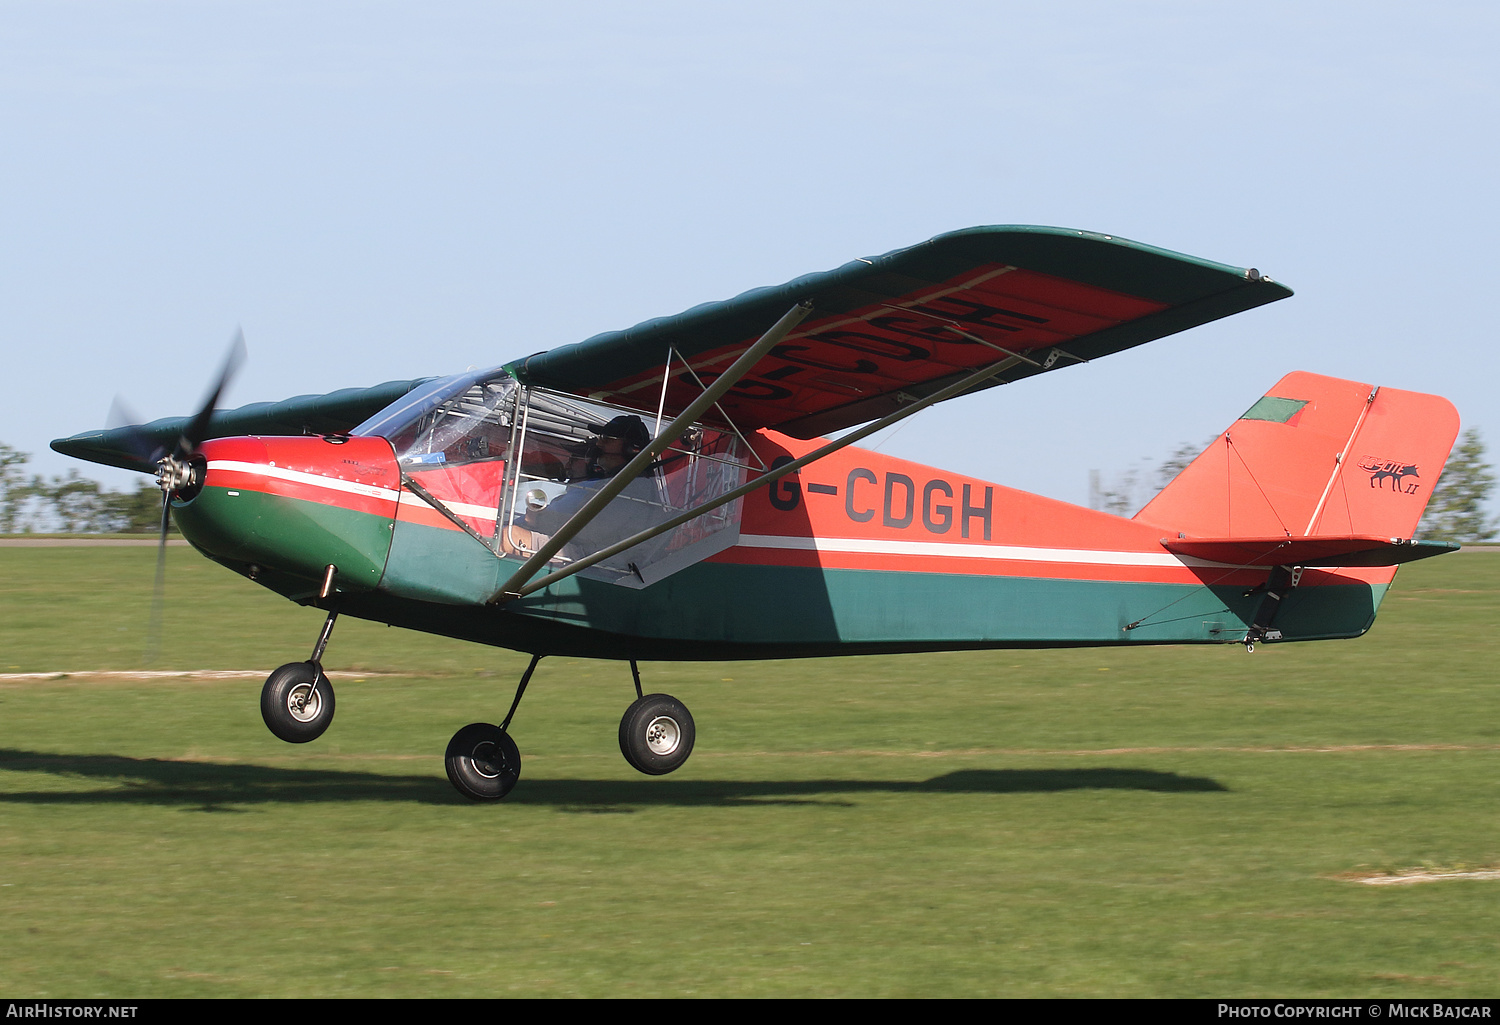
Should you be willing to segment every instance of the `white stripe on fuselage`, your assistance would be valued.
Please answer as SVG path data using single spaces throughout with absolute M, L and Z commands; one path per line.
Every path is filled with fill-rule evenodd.
M 215 460 L 208 463 L 209 469 L 220 469 L 287 481 L 365 497 L 395 502 L 401 498 L 401 492 L 373 485 L 368 485 L 312 473 L 264 464 L 230 460 Z M 444 500 L 445 507 L 462 516 L 493 521 L 498 517 L 494 508 Z
M 1164 553 L 1088 550 L 988 544 L 972 544 L 895 540 L 757 535 L 741 535 L 738 544 L 742 547 L 859 554 L 880 554 L 1099 565 L 1167 567 L 1229 565 Z
M 207 463 L 209 470 L 219 469 L 292 482 L 372 498 L 394 501 L 399 499 L 400 493 L 387 488 L 334 478 L 322 475 L 264 464 L 230 460 L 214 460 Z
M 920 541 L 756 535 L 745 534 L 738 539 L 739 547 L 856 554 L 878 554 L 1098 565 L 1166 567 L 1196 566 L 1233 568 L 1233 565 L 1166 553 L 1088 550 L 974 543 L 970 544 Z M 286 468 L 232 460 L 209 461 L 209 467 L 288 481 L 371 498 L 396 501 L 402 496 L 398 491 Z M 498 511 L 486 506 L 444 501 L 449 510 L 466 517 L 494 521 Z

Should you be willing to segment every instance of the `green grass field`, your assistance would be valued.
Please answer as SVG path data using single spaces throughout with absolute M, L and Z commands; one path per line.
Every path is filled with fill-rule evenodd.
M 699 722 L 694 758 L 671 778 L 640 777 L 619 756 L 615 730 L 633 691 L 624 665 L 557 658 L 544 660 L 512 728 L 523 755 L 522 782 L 503 803 L 479 806 L 460 799 L 443 777 L 441 751 L 459 725 L 503 717 L 525 656 L 343 620 L 325 659 L 338 691 L 338 717 L 326 737 L 302 748 L 275 741 L 258 718 L 259 680 L 115 680 L 86 673 L 140 667 L 154 555 L 149 548 L 0 549 L 0 673 L 67 672 L 62 679 L 0 683 L 0 991 L 9 997 L 336 996 L 1494 996 L 1500 988 L 1500 879 L 1370 887 L 1359 874 L 1500 867 L 1500 727 L 1496 721 L 1500 553 L 1460 554 L 1405 567 L 1370 636 L 1357 641 L 1278 646 L 974 653 L 852 659 L 643 666 L 647 688 L 683 698 Z M 182 549 L 171 549 L 163 654 L 156 668 L 265 670 L 307 656 L 322 614 L 293 606 Z

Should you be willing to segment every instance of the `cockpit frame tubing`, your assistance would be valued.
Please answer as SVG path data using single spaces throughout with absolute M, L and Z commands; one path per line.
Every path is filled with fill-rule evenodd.
M 791 308 L 708 388 L 684 409 L 644 448 L 604 485 L 538 550 L 496 591 L 497 596 L 516 593 L 630 484 L 732 387 L 813 310 L 811 302 L 804 300 Z
M 739 439 L 744 446 L 746 451 L 760 464 L 760 468 L 763 473 L 767 468 L 764 462 L 755 451 L 743 433 L 719 403 L 715 401 L 714 405 L 725 422 Z M 691 375 L 697 386 L 701 389 L 705 389 L 703 382 L 688 360 L 683 359 L 684 369 L 687 374 Z M 745 468 L 749 469 L 748 463 Z
M 655 422 L 653 429 L 653 435 L 660 432 L 664 414 L 665 402 L 671 375 L 671 363 L 675 350 L 673 346 L 669 345 L 664 366 L 662 385 Z
M 490 549 L 497 552 L 503 548 L 501 540 L 503 531 L 507 529 L 509 522 L 506 513 L 519 485 L 519 460 L 524 442 L 525 429 L 522 419 L 529 410 L 529 403 L 523 408 L 523 402 L 527 389 L 517 380 L 510 420 L 510 428 L 505 457 L 505 473 L 503 477 L 496 512 L 496 524 Z

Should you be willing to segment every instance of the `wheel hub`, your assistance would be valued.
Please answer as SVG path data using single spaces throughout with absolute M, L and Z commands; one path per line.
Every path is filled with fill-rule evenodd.
M 658 716 L 650 721 L 646 728 L 646 744 L 653 753 L 659 756 L 669 755 L 676 750 L 681 740 L 681 731 L 677 722 L 669 716 Z
M 299 684 L 288 693 L 288 711 L 298 722 L 308 722 L 316 719 L 321 709 L 322 703 L 321 695 L 312 684 Z
M 476 745 L 470 755 L 470 760 L 475 771 L 480 775 L 490 779 L 497 779 L 501 774 L 501 766 L 497 764 L 497 747 L 493 742 L 485 741 Z

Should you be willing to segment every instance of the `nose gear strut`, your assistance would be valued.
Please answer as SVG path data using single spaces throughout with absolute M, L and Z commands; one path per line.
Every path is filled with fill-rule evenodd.
M 331 723 L 335 706 L 334 691 L 320 663 L 339 613 L 335 605 L 329 612 L 309 660 L 283 665 L 271 673 L 263 687 L 261 698 L 261 712 L 268 729 L 277 737 L 290 743 L 306 743 L 322 735 Z M 332 596 L 336 567 L 330 564 L 326 567 L 319 593 L 320 600 Z

